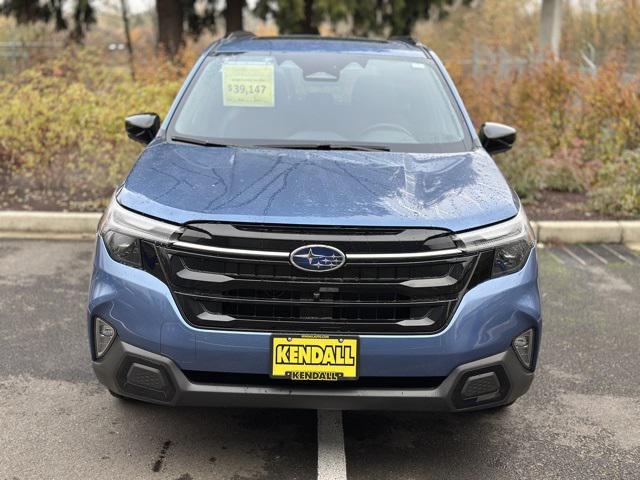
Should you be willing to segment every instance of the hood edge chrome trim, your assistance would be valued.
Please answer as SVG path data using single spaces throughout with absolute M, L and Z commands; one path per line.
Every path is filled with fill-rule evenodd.
M 253 257 L 261 257 L 289 259 L 290 252 L 268 251 L 248 250 L 202 245 L 187 242 L 177 241 L 171 244 L 171 246 L 188 250 L 202 251 L 225 254 Z M 351 254 L 345 253 L 346 260 L 374 260 L 431 258 L 446 257 L 465 253 L 459 249 L 447 249 L 443 250 L 421 252 L 403 253 L 358 254 Z

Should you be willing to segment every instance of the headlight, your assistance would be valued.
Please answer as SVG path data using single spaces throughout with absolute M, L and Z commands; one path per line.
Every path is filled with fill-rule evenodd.
M 528 257 L 531 250 L 535 244 L 535 236 L 524 211 L 521 207 L 519 213 L 512 219 L 492 226 L 457 234 L 454 239 L 462 251 L 471 252 L 494 249 L 495 253 L 492 271 L 492 277 L 499 276 L 515 272 L 522 268 Z
M 176 239 L 182 231 L 182 227 L 153 219 L 126 209 L 119 205 L 114 195 L 98 226 L 98 232 L 102 237 L 109 253 L 114 260 L 127 265 L 142 268 L 140 240 L 146 240 L 156 243 L 166 244 Z

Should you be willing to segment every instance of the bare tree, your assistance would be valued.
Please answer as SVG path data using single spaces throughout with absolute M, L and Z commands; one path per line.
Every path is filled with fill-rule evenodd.
M 130 28 L 129 21 L 127 0 L 120 0 L 122 18 L 128 54 L 131 76 L 135 80 L 134 60 L 133 55 L 133 47 L 130 32 Z

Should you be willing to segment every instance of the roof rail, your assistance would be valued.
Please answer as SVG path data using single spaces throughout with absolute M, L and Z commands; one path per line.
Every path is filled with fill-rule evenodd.
M 407 35 L 403 36 L 392 36 L 388 39 L 391 41 L 395 41 L 405 43 L 413 46 L 417 46 L 421 44 L 421 43 L 412 37 Z
M 237 30 L 239 31 L 234 31 L 230 33 L 225 36 L 225 39 L 229 40 L 233 40 L 247 37 L 248 38 L 254 37 L 256 36 L 254 33 L 242 30 Z

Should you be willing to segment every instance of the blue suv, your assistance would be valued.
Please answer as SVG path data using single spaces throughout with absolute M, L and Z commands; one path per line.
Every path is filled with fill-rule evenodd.
M 100 221 L 88 308 L 88 325 L 94 372 L 114 396 L 167 405 L 218 405 L 345 409 L 399 409 L 460 411 L 509 405 L 527 391 L 533 379 L 541 333 L 541 315 L 534 236 L 519 200 L 489 155 L 509 150 L 516 139 L 515 129 L 496 123 L 484 123 L 477 135 L 452 82 L 435 52 L 407 37 L 383 40 L 306 37 L 259 37 L 240 31 L 212 44 L 198 59 L 162 124 L 157 114 L 138 114 L 125 119 L 128 136 L 147 145 Z

